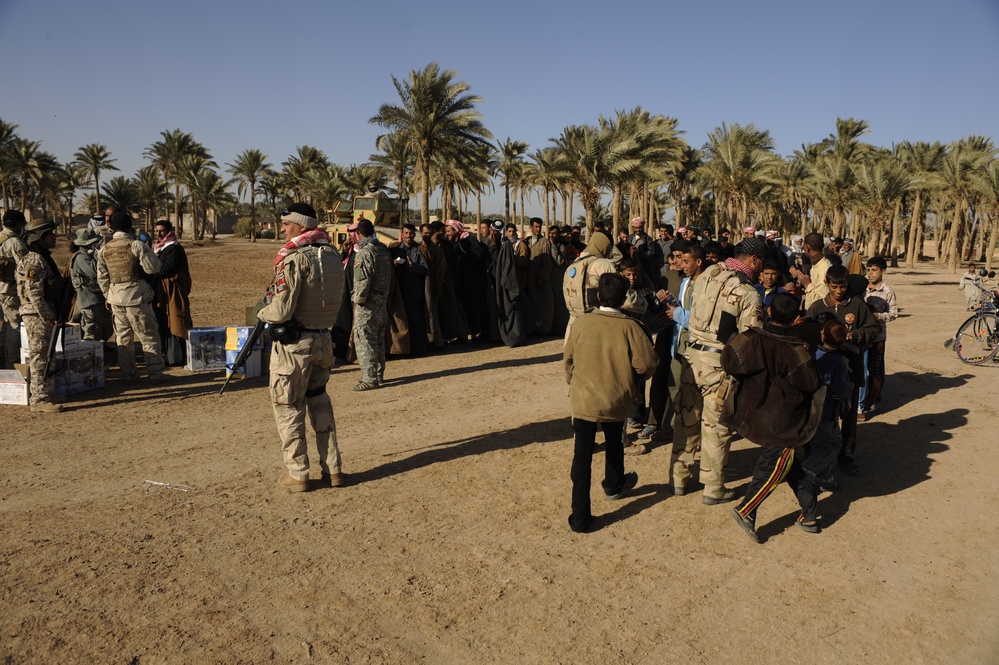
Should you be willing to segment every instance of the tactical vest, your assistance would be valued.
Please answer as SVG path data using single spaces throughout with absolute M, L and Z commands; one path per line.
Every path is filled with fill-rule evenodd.
M 615 271 L 613 263 L 609 260 L 593 255 L 578 258 L 566 269 L 563 279 L 563 294 L 566 305 L 571 315 L 577 317 L 598 307 L 597 289 L 600 275 L 609 272 Z
M 0 283 L 11 286 L 15 286 L 15 270 L 19 259 L 25 255 L 27 251 L 19 237 L 12 230 L 5 229 L 0 235 Z
M 738 321 L 740 313 L 732 306 L 731 297 L 736 290 L 745 284 L 747 289 L 752 287 L 746 277 L 737 271 L 733 271 L 720 263 L 709 267 L 693 284 L 692 302 L 688 324 L 691 341 L 708 345 L 720 349 L 737 330 L 723 323 L 726 314 Z
M 332 327 L 338 316 L 344 292 L 344 271 L 339 255 L 331 245 L 310 245 L 296 251 L 306 261 L 299 261 L 300 271 L 300 281 L 296 308 L 293 318 L 305 328 L 316 329 L 326 329 Z
M 127 238 L 119 238 L 113 240 L 105 245 L 101 252 L 104 258 L 111 284 L 129 283 L 137 281 L 140 276 L 140 267 L 138 258 L 132 255 L 130 248 L 133 241 Z

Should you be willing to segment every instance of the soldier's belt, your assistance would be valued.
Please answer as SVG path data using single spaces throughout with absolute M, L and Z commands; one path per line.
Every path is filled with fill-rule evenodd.
M 722 349 L 711 347 L 697 343 L 688 343 L 688 348 L 690 348 L 701 351 L 715 353 L 721 353 Z

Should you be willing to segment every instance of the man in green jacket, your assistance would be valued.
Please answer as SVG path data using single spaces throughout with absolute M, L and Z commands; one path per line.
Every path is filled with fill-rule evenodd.
M 628 280 L 618 273 L 606 273 L 599 276 L 597 293 L 599 308 L 580 316 L 571 328 L 564 351 L 566 377 L 570 387 L 570 401 L 575 443 L 571 474 L 572 484 L 572 513 L 569 518 L 569 526 L 575 532 L 586 532 L 593 523 L 590 501 L 591 461 L 598 424 L 602 428 L 606 444 L 605 475 L 602 485 L 608 500 L 620 499 L 638 483 L 636 472 L 625 473 L 622 435 L 626 418 L 639 397 L 640 382 L 650 378 L 657 366 L 657 356 L 648 334 L 639 322 L 619 311 L 625 302 L 629 287 Z

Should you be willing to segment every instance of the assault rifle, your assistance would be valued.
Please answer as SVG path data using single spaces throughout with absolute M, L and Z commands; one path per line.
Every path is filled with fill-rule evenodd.
M 237 355 L 233 363 L 226 366 L 230 371 L 218 395 L 223 394 L 233 376 L 238 371 L 245 365 L 256 343 L 264 332 L 266 324 L 258 318 L 256 323 L 249 336 Z
M 57 320 L 52 332 L 49 343 L 44 368 L 43 377 L 46 379 L 54 373 L 56 364 L 55 359 L 59 340 L 63 337 L 64 345 L 63 352 L 65 356 L 65 346 L 64 333 L 74 291 L 69 277 L 64 277 L 62 281 L 58 298 L 55 305 Z

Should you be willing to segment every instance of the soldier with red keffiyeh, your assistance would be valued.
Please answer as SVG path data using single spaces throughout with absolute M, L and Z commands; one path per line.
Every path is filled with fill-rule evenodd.
M 333 364 L 333 346 L 330 330 L 337 318 L 343 297 L 344 271 L 339 254 L 331 244 L 327 232 L 318 228 L 318 220 L 313 207 L 297 202 L 283 212 L 281 228 L 287 242 L 279 251 L 274 265 L 275 275 L 270 291 L 270 302 L 257 312 L 259 320 L 269 323 L 273 344 L 270 365 L 270 392 L 287 471 L 278 484 L 295 493 L 309 490 L 310 467 L 307 449 L 305 420 L 307 412 L 315 433 L 322 483 L 335 488 L 344 484 L 332 405 L 326 387 Z

